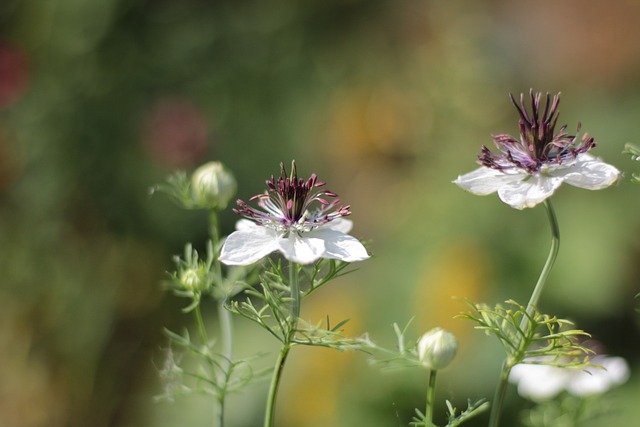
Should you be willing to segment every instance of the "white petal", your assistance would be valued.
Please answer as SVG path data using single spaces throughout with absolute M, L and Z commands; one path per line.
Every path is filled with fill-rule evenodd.
M 329 222 L 322 226 L 322 229 L 330 229 L 342 232 L 343 233 L 347 233 L 351 230 L 353 226 L 353 221 L 339 217 Z
M 576 372 L 576 377 L 569 384 L 567 388 L 568 392 L 575 396 L 587 396 L 597 394 L 601 394 L 609 390 L 612 384 L 611 384 L 606 375 L 606 371 L 596 370 L 594 369 L 589 373 L 581 371 Z
M 301 264 L 309 264 L 315 262 L 325 254 L 325 245 L 322 239 L 304 236 L 302 237 L 293 232 L 286 238 L 278 239 L 278 248 L 288 260 Z
M 278 235 L 274 230 L 256 225 L 233 232 L 227 237 L 221 250 L 220 261 L 225 264 L 230 265 L 249 265 L 261 259 L 270 253 L 279 249 L 278 242 Z
M 606 369 L 588 368 L 588 372 L 576 371 L 574 376 L 567 388 L 570 393 L 577 396 L 583 396 L 604 393 L 614 386 L 624 383 L 629 378 L 629 368 L 624 358 L 616 357 L 596 356 L 590 361 L 594 364 L 603 366 Z
M 533 207 L 551 196 L 554 192 L 563 182 L 563 178 L 557 177 L 547 177 L 539 175 L 528 175 L 523 177 L 519 182 L 514 182 L 504 186 L 498 190 L 498 194 L 501 200 L 513 207 L 517 209 L 521 209 Z
M 326 250 L 322 258 L 336 259 L 347 262 L 353 262 L 360 261 L 370 258 L 365 248 L 358 239 L 337 230 L 328 228 L 325 226 L 312 231 L 307 235 L 324 240 Z
M 506 173 L 486 167 L 481 167 L 473 171 L 459 177 L 453 182 L 465 190 L 477 195 L 487 195 L 495 192 L 504 186 L 515 181 L 521 180 L 524 174 L 516 171 L 511 171 Z
M 512 370 L 510 376 L 510 382 L 517 384 L 518 394 L 533 401 L 540 402 L 554 397 L 564 389 L 569 378 L 567 374 L 563 369 L 551 366 L 530 364 L 518 364 Z
M 236 230 L 243 230 L 252 229 L 256 227 L 262 227 L 260 226 L 259 226 L 254 222 L 250 220 L 246 219 L 241 219 L 237 221 L 235 226 Z
M 575 162 L 565 167 L 560 167 L 548 173 L 554 176 L 561 177 L 569 184 L 581 188 L 592 190 L 596 190 L 605 188 L 615 183 L 621 173 L 618 169 L 594 157 L 587 154 L 579 155 Z
M 606 360 L 600 362 L 597 357 L 592 360 L 594 364 L 600 364 L 605 367 L 609 376 L 611 382 L 616 385 L 619 385 L 624 383 L 628 380 L 630 373 L 629 367 L 625 359 L 621 357 L 606 357 Z

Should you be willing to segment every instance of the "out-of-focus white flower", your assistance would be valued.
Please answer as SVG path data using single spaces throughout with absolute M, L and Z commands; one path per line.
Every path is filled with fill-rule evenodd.
M 623 358 L 601 355 L 591 358 L 591 364 L 601 366 L 605 369 L 594 367 L 589 367 L 584 370 L 565 368 L 541 364 L 519 364 L 512 369 L 509 380 L 517 386 L 518 393 L 523 397 L 538 402 L 544 401 L 552 398 L 564 391 L 576 396 L 585 396 L 601 394 L 616 386 L 625 383 L 629 376 L 629 368 L 627 363 Z
M 335 259 L 347 262 L 361 261 L 370 257 L 359 240 L 347 234 L 352 226 L 352 222 L 343 218 L 351 213 L 348 206 L 340 206 L 338 198 L 329 203 L 328 198 L 334 198 L 338 195 L 327 190 L 317 190 L 315 188 L 325 186 L 325 182 L 318 182 L 315 173 L 306 181 L 298 178 L 294 161 L 290 177 L 281 163 L 281 176 L 276 180 L 273 176 L 267 182 L 268 189 L 265 193 L 255 196 L 250 200 L 258 200 L 259 210 L 240 200 L 237 202 L 240 209 L 233 210 L 248 219 L 237 221 L 236 230 L 226 238 L 219 260 L 227 265 L 246 265 L 251 264 L 276 251 L 281 252 L 286 259 L 301 264 L 310 264 L 321 258 Z
M 602 356 L 597 356 L 592 359 L 593 364 L 602 366 L 605 369 L 587 368 L 588 374 L 581 371 L 577 372 L 567 386 L 567 391 L 573 395 L 582 396 L 604 393 L 614 386 L 623 384 L 628 380 L 630 373 L 628 365 L 624 358 L 618 357 Z
M 498 134 L 492 136 L 499 153 L 494 153 L 485 146 L 482 146 L 478 161 L 481 167 L 456 179 L 454 183 L 473 194 L 486 195 L 496 192 L 502 201 L 517 209 L 533 207 L 550 197 L 561 184 L 565 182 L 573 186 L 591 190 L 603 189 L 611 185 L 618 179 L 620 172 L 614 167 L 586 153 L 597 144 L 586 132 L 580 140 L 577 135 L 570 135 L 565 132 L 566 124 L 555 132 L 558 115 L 559 93 L 551 100 L 547 93 L 544 110 L 541 110 L 541 93 L 530 92 L 532 112 L 526 110 L 522 94 L 519 105 L 512 96 L 510 97 L 520 116 L 519 124 L 520 138 L 518 139 L 506 134 Z
M 442 328 L 436 327 L 424 334 L 419 340 L 417 346 L 419 359 L 426 368 L 436 370 L 443 369 L 449 365 L 457 353 L 458 344 L 454 335 Z

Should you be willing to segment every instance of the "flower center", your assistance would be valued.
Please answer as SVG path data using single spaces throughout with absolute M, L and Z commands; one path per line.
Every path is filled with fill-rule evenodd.
M 351 215 L 350 206 L 341 206 L 336 194 L 330 191 L 317 188 L 325 186 L 325 182 L 318 181 L 316 174 L 312 174 L 306 181 L 298 177 L 295 162 L 293 161 L 290 175 L 288 175 L 282 163 L 280 164 L 281 174 L 277 179 L 273 176 L 266 182 L 268 189 L 263 193 L 252 197 L 250 201 L 257 200 L 257 205 L 262 209 L 257 209 L 242 200 L 236 201 L 240 209 L 233 209 L 234 212 L 263 226 L 269 227 L 278 231 L 304 233 L 312 230 L 338 217 Z
M 541 93 L 534 93 L 530 90 L 531 106 L 531 113 L 527 111 L 522 93 L 519 105 L 511 94 L 510 99 L 518 111 L 520 136 L 519 140 L 507 134 L 491 135 L 500 153 L 495 153 L 483 145 L 478 158 L 478 163 L 484 166 L 502 171 L 509 169 L 518 168 L 530 174 L 538 173 L 544 165 L 561 164 L 566 161 L 574 160 L 579 154 L 587 152 L 597 144 L 586 132 L 580 140 L 576 135 L 570 135 L 565 132 L 566 125 L 561 126 L 556 134 L 555 128 L 559 114 L 558 109 L 560 94 L 555 95 L 552 100 L 547 92 L 544 110 L 541 109 Z M 577 131 L 581 131 L 579 123 Z

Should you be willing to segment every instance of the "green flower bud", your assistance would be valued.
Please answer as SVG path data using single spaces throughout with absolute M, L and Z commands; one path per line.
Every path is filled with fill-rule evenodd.
M 206 277 L 205 279 L 206 272 L 201 271 L 200 269 L 195 269 L 191 268 L 182 272 L 180 276 L 180 284 L 187 290 L 196 292 L 204 290 L 206 286 Z
M 458 345 L 454 335 L 441 328 L 436 327 L 423 335 L 419 340 L 417 346 L 419 359 L 426 368 L 434 370 L 439 370 L 448 366 L 456 354 Z
M 196 169 L 192 176 L 191 180 L 192 196 L 195 202 L 202 207 L 224 209 L 235 194 L 237 185 L 234 176 L 219 162 L 209 162 Z

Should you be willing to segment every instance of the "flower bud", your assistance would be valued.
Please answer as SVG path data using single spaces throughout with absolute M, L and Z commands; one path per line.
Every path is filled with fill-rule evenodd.
M 212 208 L 224 209 L 227 205 L 235 193 L 237 185 L 234 176 L 219 162 L 209 162 L 196 169 L 192 176 L 191 182 L 192 190 L 192 196 L 195 202 L 203 207 Z
M 202 291 L 206 286 L 206 272 L 204 272 L 199 269 L 189 268 L 181 273 L 179 280 L 181 285 L 187 290 L 195 292 Z
M 419 359 L 426 368 L 434 370 L 439 370 L 448 366 L 456 354 L 458 345 L 455 336 L 441 328 L 436 327 L 423 335 L 419 340 L 417 346 Z

